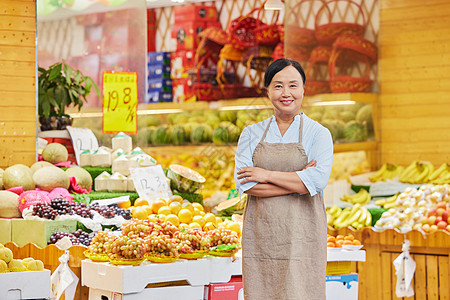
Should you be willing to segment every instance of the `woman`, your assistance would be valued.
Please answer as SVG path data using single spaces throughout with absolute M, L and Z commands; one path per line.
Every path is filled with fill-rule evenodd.
M 240 194 L 247 193 L 249 197 L 245 210 L 242 242 L 243 246 L 243 271 L 244 293 L 246 300 L 268 299 L 325 300 L 326 240 L 326 216 L 322 192 L 328 182 L 333 158 L 333 144 L 330 132 L 318 123 L 309 118 L 303 113 L 299 114 L 304 94 L 305 74 L 299 62 L 287 59 L 279 59 L 272 63 L 265 72 L 265 88 L 273 106 L 274 116 L 259 123 L 246 127 L 241 134 L 235 156 L 235 182 Z

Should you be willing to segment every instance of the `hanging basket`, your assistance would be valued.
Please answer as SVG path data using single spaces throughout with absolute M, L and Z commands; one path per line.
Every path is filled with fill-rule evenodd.
M 242 62 L 246 67 L 250 61 L 250 68 L 259 72 L 264 72 L 270 64 L 272 58 L 273 48 L 265 46 L 255 46 L 247 49 L 243 52 L 243 57 Z
M 254 32 L 257 45 L 274 46 L 280 41 L 279 25 L 275 24 L 279 21 L 278 20 L 280 12 L 276 12 L 276 18 L 274 24 L 265 24 L 261 21 L 260 25 L 257 26 L 254 30 Z M 261 7 L 258 11 L 258 20 L 260 20 L 261 10 L 262 12 L 263 7 Z
M 309 47 L 315 47 L 318 43 L 316 37 L 314 28 L 301 27 L 297 25 L 292 24 L 288 24 L 285 28 L 286 32 L 289 37 L 288 43 L 296 46 Z M 309 2 L 314 2 L 318 1 L 324 4 L 320 7 L 328 8 L 325 3 L 323 0 L 302 0 L 297 3 L 290 11 L 290 16 L 294 16 L 295 20 L 297 20 L 297 16 L 301 10 L 302 4 Z M 331 11 L 328 9 L 328 12 L 331 19 Z M 286 20 L 290 20 L 287 17 Z
M 271 56 L 274 61 L 281 58 L 284 58 L 284 43 L 280 42 L 281 43 L 278 43 L 273 52 Z
M 201 32 L 197 35 L 201 38 L 205 38 L 210 41 L 222 46 L 226 43 L 227 39 L 227 34 L 223 29 L 216 27 L 209 27 L 207 28 Z
M 282 43 L 284 43 L 284 39 L 285 41 L 284 37 L 285 33 L 284 35 L 285 30 L 284 27 L 285 29 L 284 25 L 278 25 L 278 29 L 280 41 Z
M 256 44 L 255 32 L 254 31 L 258 26 L 265 25 L 258 19 L 250 16 L 260 8 L 256 8 L 252 10 L 246 15 L 236 18 L 231 21 L 228 27 L 228 40 L 227 44 L 231 45 L 236 49 L 241 51 L 248 47 L 255 46 Z
M 215 86 L 209 83 L 197 83 L 193 84 L 193 89 L 197 98 L 197 100 L 202 101 L 213 101 L 218 100 L 222 98 L 222 94 L 221 89 L 219 86 Z
M 336 41 L 333 47 L 329 63 L 330 86 L 332 93 L 355 92 L 371 92 L 373 82 L 370 78 L 370 74 L 371 64 L 376 60 L 376 48 L 373 43 L 359 36 L 350 34 L 342 34 Z M 351 61 L 356 62 L 361 62 L 365 64 L 365 71 L 362 77 L 341 76 L 337 76 L 335 68 L 337 63 L 347 63 Z M 370 48 L 372 50 L 366 50 Z
M 328 80 L 320 80 L 316 77 L 314 79 L 313 72 L 321 65 L 328 65 L 329 60 L 332 52 L 331 47 L 323 46 L 316 46 L 312 51 L 310 56 L 308 69 L 306 71 L 306 76 L 308 79 L 307 83 L 305 87 L 305 95 L 309 96 L 317 94 L 330 93 L 330 84 Z
M 310 55 L 312 48 L 306 47 L 297 46 L 293 47 L 289 46 L 285 48 L 285 57 L 288 58 L 293 59 L 299 62 L 307 62 L 310 56 Z
M 362 9 L 360 5 L 354 1 L 348 0 L 332 0 L 323 4 L 319 10 L 316 16 L 315 21 L 315 36 L 320 45 L 331 45 L 337 38 L 340 34 L 345 33 L 352 33 L 363 37 L 366 27 L 367 27 L 366 18 Z M 321 17 L 325 9 L 330 10 L 329 4 L 333 2 L 347 2 L 357 7 L 362 17 L 362 24 L 355 23 L 345 22 L 332 22 L 332 16 L 328 16 L 329 23 L 319 25 Z

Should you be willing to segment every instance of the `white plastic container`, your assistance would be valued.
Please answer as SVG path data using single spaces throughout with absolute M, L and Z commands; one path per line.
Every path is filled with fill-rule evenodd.
M 44 270 L 42 271 L 11 272 L 7 273 L 0 273 L 0 299 L 50 299 L 51 293 L 50 274 L 50 270 Z

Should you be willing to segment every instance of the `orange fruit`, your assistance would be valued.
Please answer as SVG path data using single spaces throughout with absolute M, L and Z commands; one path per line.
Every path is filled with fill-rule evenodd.
M 177 202 L 181 204 L 183 203 L 183 198 L 181 196 L 177 195 L 174 195 L 170 197 L 168 201 L 169 204 L 173 202 Z
M 191 211 L 188 209 L 181 209 L 178 214 L 178 217 L 181 223 L 190 223 L 192 219 L 193 215 Z
M 134 206 L 138 206 L 149 205 L 149 202 L 146 200 L 141 198 L 137 198 L 134 203 Z
M 333 244 L 336 240 L 334 236 L 330 236 L 327 238 L 327 242 L 332 242 Z
M 336 247 L 335 243 L 331 242 L 327 242 L 327 247 Z
M 179 226 L 180 231 L 181 230 L 187 228 L 189 228 L 189 225 L 185 223 L 180 223 Z
M 342 235 L 337 235 L 336 238 L 336 240 L 343 240 L 344 238 L 344 236 Z
M 361 245 L 361 242 L 358 240 L 356 239 L 352 241 L 352 244 L 355 245 Z
M 200 211 L 204 211 L 204 208 L 200 203 L 194 202 L 192 204 L 193 207 L 199 209 Z
M 336 247 L 341 248 L 344 241 L 342 240 L 337 240 L 336 243 Z
M 155 214 L 151 214 L 148 216 L 148 220 L 152 221 L 150 222 L 155 222 L 158 218 L 159 217 Z
M 118 204 L 119 207 L 123 209 L 129 209 L 127 208 L 131 207 L 131 202 L 128 198 L 128 201 L 123 202 L 119 203 Z
M 154 214 L 158 213 L 159 209 L 162 207 L 167 205 L 167 204 L 163 199 L 159 198 L 157 199 L 156 199 L 152 202 L 151 206 Z
M 226 228 L 237 233 L 238 237 L 241 233 L 241 229 L 240 225 L 236 222 L 230 222 L 226 224 Z
M 158 216 L 160 214 L 166 215 L 166 216 L 170 214 L 171 214 L 171 210 L 170 209 L 168 206 L 162 206 L 162 208 L 161 206 L 157 212 Z
M 353 245 L 353 242 L 349 240 L 344 240 L 342 244 L 345 245 Z
M 350 234 L 346 236 L 345 235 L 344 240 L 354 241 L 352 240 L 354 240 L 354 236 L 352 234 Z
M 153 212 L 151 206 L 147 205 L 142 205 L 144 206 L 139 206 L 146 211 L 148 215 L 152 214 Z
M 223 221 L 223 219 L 219 217 L 216 217 L 216 224 L 222 223 Z

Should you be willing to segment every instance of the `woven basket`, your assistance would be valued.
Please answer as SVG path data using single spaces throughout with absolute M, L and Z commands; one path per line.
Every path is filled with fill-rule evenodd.
M 317 94 L 330 93 L 330 85 L 328 80 L 319 80 L 313 76 L 313 73 L 320 64 L 324 65 L 325 63 L 327 66 L 332 52 L 331 47 L 323 46 L 318 46 L 313 49 L 310 56 L 308 69 L 306 71 L 306 76 L 308 79 L 307 83 L 305 87 L 305 95 L 309 96 Z
M 252 14 L 261 8 L 256 8 L 252 10 L 246 15 L 237 18 L 232 20 L 228 26 L 228 39 L 227 44 L 229 44 L 236 49 L 241 51 L 248 47 L 255 46 L 256 44 L 255 32 L 254 31 L 258 26 L 265 25 L 257 18 L 251 17 Z
M 343 37 L 339 37 L 334 46 L 331 55 L 329 63 L 330 86 L 332 93 L 355 92 L 370 92 L 372 88 L 372 81 L 370 78 L 370 74 L 371 64 L 376 56 L 371 55 L 367 55 L 366 50 L 361 51 L 360 46 L 356 46 L 356 44 L 366 43 L 368 45 L 372 43 L 366 40 L 362 41 L 364 39 L 358 36 L 353 36 L 355 45 L 349 45 L 351 44 L 349 36 L 345 36 Z M 335 69 L 337 63 L 347 63 L 351 60 L 355 62 L 359 61 L 365 63 L 365 71 L 362 77 L 354 77 L 342 75 L 337 77 Z M 345 39 L 345 43 L 338 42 L 340 38 Z
M 367 27 L 366 18 L 362 9 L 360 5 L 354 1 L 348 0 L 332 0 L 323 4 L 319 10 L 316 16 L 315 23 L 315 36 L 320 45 L 331 45 L 337 38 L 340 34 L 345 33 L 352 33 L 363 37 L 366 27 Z M 319 25 L 321 16 L 326 8 L 330 11 L 329 4 L 333 2 L 338 2 L 340 1 L 347 2 L 352 4 L 356 6 L 360 12 L 362 17 L 362 24 L 345 22 L 332 22 L 332 16 L 329 16 L 329 23 Z
M 285 57 L 288 58 L 293 59 L 300 62 L 307 62 L 310 56 L 310 55 L 312 48 L 308 47 L 294 46 L 296 47 L 290 46 L 285 48 Z
M 261 21 L 260 25 L 257 26 L 254 30 L 255 37 L 257 45 L 275 46 L 280 40 L 279 25 L 275 24 L 279 21 L 278 20 L 280 12 L 276 12 L 276 18 L 274 24 L 265 24 Z M 261 7 L 258 11 L 258 18 L 260 21 L 261 10 L 262 12 L 263 7 Z
M 280 41 L 282 43 L 284 43 L 284 37 L 285 33 L 284 35 L 285 30 L 284 27 L 285 29 L 284 25 L 278 25 L 278 29 Z
M 305 27 L 301 27 L 292 24 L 288 24 L 285 28 L 286 32 L 289 37 L 289 43 L 296 46 L 309 47 L 315 47 L 318 43 L 315 34 L 315 30 L 313 27 L 312 29 Z M 317 1 L 322 2 L 326 9 L 327 7 L 323 0 L 302 0 L 295 4 L 290 11 L 290 16 L 294 15 L 294 16 L 298 15 L 298 14 L 301 9 L 302 4 L 309 2 L 313 2 Z M 330 17 L 331 19 L 331 11 L 328 10 Z M 287 21 L 290 18 L 286 18 Z
M 264 46 L 258 45 L 260 46 L 256 46 L 248 48 L 243 52 L 243 57 L 242 61 L 245 66 L 247 66 L 250 61 L 250 68 L 259 72 L 264 72 L 270 64 L 272 58 L 273 48 L 271 47 Z
M 271 56 L 274 61 L 281 58 L 284 58 L 284 43 L 280 42 L 281 43 L 278 43 L 273 52 Z
M 193 89 L 198 101 L 213 101 L 221 99 L 223 97 L 221 89 L 219 86 L 215 86 L 210 83 L 197 83 L 193 84 Z

